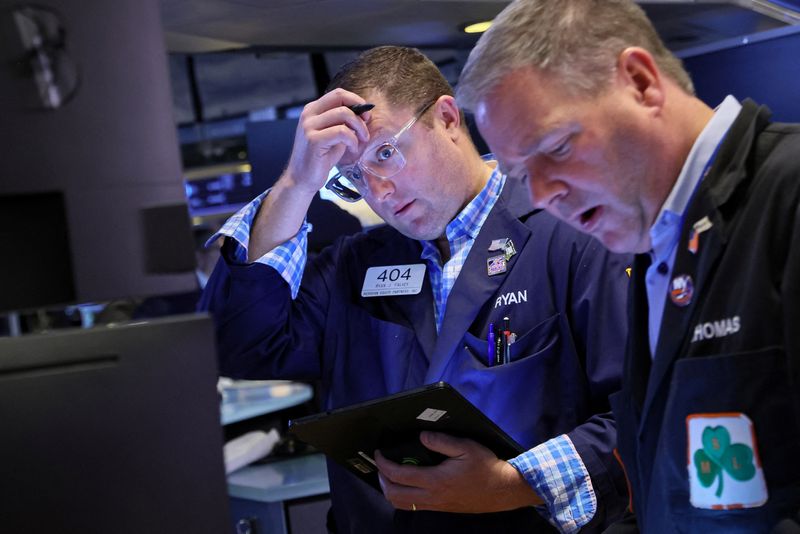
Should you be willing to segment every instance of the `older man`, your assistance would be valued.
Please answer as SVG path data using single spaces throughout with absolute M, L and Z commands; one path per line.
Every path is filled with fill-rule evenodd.
M 797 514 L 800 501 L 800 257 L 800 126 L 770 123 L 768 109 L 729 97 L 713 110 L 694 95 L 691 81 L 678 60 L 666 50 L 641 8 L 627 0 L 518 0 L 504 10 L 470 55 L 459 84 L 458 103 L 475 110 L 480 130 L 508 175 L 524 177 L 535 205 L 600 240 L 611 251 L 639 253 L 634 269 L 630 315 L 632 329 L 621 392 L 611 398 L 619 430 L 619 450 L 632 486 L 634 519 L 628 518 L 626 527 L 647 532 L 763 532 Z
M 288 167 L 273 189 L 243 210 L 224 227 L 223 257 L 206 289 L 203 305 L 217 320 L 222 372 L 232 377 L 321 379 L 324 408 L 336 408 L 444 379 L 456 388 L 528 450 L 507 463 L 476 442 L 440 434 L 422 433 L 422 444 L 449 457 L 435 467 L 402 466 L 375 455 L 385 497 L 338 465 L 328 463 L 337 532 L 541 532 L 553 530 L 547 519 L 563 531 L 598 528 L 623 511 L 626 500 L 623 470 L 613 456 L 615 431 L 606 396 L 617 389 L 623 349 L 627 259 L 607 254 L 599 244 L 539 210 L 531 210 L 524 187 L 497 171 L 495 161 L 482 159 L 470 139 L 449 85 L 434 64 L 413 48 L 383 47 L 365 52 L 335 76 L 330 91 L 303 109 Z M 327 187 L 351 202 L 363 198 L 389 225 L 341 240 L 305 266 L 304 242 L 308 229 L 303 217 L 312 196 L 327 182 Z M 488 325 L 501 323 L 507 316 L 516 335 L 507 364 L 487 362 Z M 402 269 L 404 283 L 416 291 L 380 291 L 375 268 Z

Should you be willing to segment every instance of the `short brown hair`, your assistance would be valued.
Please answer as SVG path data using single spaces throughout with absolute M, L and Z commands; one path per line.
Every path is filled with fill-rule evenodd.
M 329 83 L 326 93 L 338 87 L 359 94 L 370 92 L 379 92 L 392 105 L 417 109 L 443 95 L 454 95 L 453 90 L 436 65 L 416 48 L 393 46 L 381 46 L 364 51 L 358 57 L 344 65 Z

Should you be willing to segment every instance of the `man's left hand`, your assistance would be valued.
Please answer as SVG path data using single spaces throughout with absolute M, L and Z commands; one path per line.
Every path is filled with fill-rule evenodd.
M 376 451 L 375 459 L 378 466 L 380 483 L 385 496 L 395 508 L 406 510 L 429 510 L 462 513 L 490 513 L 543 504 L 542 500 L 514 467 L 507 462 L 499 459 L 490 450 L 474 441 L 436 432 L 421 432 L 420 441 L 425 447 L 449 457 L 439 465 L 426 467 L 403 465 L 392 462 Z

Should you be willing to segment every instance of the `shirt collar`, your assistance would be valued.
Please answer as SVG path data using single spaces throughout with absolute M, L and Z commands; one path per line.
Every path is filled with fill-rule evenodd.
M 716 109 L 714 115 L 698 137 L 691 149 L 675 184 L 660 211 L 655 223 L 650 230 L 651 240 L 656 260 L 662 259 L 670 250 L 676 235 L 680 230 L 680 223 L 683 215 L 697 186 L 702 179 L 705 168 L 710 162 L 717 148 L 720 144 L 741 110 L 741 104 L 729 94 Z
M 507 177 L 495 167 L 485 186 L 461 211 L 447 226 L 444 233 L 451 244 L 459 237 L 465 237 L 469 239 L 475 239 L 479 233 L 482 226 L 495 204 L 500 195 Z M 422 241 L 424 250 L 438 250 L 434 241 Z M 492 155 L 483 156 L 484 161 L 493 161 L 494 159 Z
M 446 234 L 449 242 L 461 235 L 465 235 L 472 239 L 476 238 L 484 222 L 500 193 L 506 177 L 495 168 L 485 186 L 446 227 Z

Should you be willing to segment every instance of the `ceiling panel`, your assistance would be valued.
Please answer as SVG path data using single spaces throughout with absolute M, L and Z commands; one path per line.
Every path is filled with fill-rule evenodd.
M 471 46 L 477 38 L 462 33 L 460 27 L 466 23 L 493 18 L 508 3 L 495 1 L 377 0 L 367 2 L 352 0 L 312 0 L 292 2 L 261 0 L 162 0 L 162 15 L 166 32 L 184 36 L 193 35 L 202 38 L 270 47 L 302 47 L 306 48 L 367 47 L 383 44 L 397 44 L 419 46 Z
M 478 38 L 461 33 L 464 24 L 492 18 L 509 3 L 504 0 L 489 1 L 461 0 L 161 0 L 162 15 L 170 49 L 174 51 L 222 50 L 242 46 L 318 49 L 345 48 L 363 48 L 384 44 L 398 44 L 425 47 L 470 48 Z M 675 49 L 758 32 L 800 21 L 800 0 L 780 0 L 686 1 L 676 0 L 659 2 L 641 0 L 643 6 L 668 44 Z
M 420 47 L 434 60 L 451 82 L 455 82 L 462 66 L 477 37 L 464 34 L 461 29 L 465 24 L 492 18 L 509 3 L 504 0 L 161 0 L 161 10 L 168 48 L 178 58 L 171 61 L 174 89 L 185 94 L 176 96 L 176 115 L 179 123 L 191 122 L 197 108 L 203 120 L 245 115 L 250 111 L 268 106 L 284 109 L 315 97 L 317 89 L 306 51 L 322 52 L 329 75 L 362 49 L 383 44 L 400 44 Z M 800 0 L 784 0 L 780 2 L 737 0 L 654 1 L 639 0 L 669 48 L 680 53 L 786 26 L 788 22 L 780 20 L 780 9 L 797 9 L 783 13 L 800 23 Z M 187 84 L 185 58 L 181 53 L 194 55 L 197 99 L 186 98 Z M 281 54 L 301 53 L 288 61 L 281 59 Z

